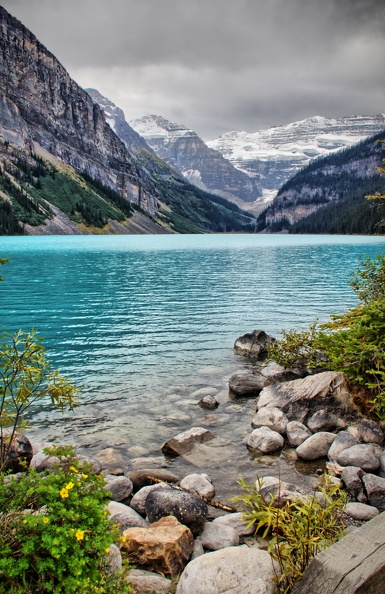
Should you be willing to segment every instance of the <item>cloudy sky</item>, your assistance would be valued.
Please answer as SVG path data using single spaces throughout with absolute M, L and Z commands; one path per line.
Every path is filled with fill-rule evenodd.
M 229 130 L 245 130 L 250 132 L 316 115 L 333 117 L 356 114 L 369 115 L 385 112 L 385 3 L 380 0 L 3 0 L 2 5 L 25 24 L 56 56 L 81 86 L 96 88 L 124 110 L 127 120 L 149 114 L 157 114 L 192 128 L 206 140 L 210 140 Z

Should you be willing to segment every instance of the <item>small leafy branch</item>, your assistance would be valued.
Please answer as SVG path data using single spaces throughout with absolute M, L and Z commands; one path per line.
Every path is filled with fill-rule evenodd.
M 269 499 L 260 492 L 263 486 L 263 478 L 257 477 L 256 486 L 251 486 L 241 479 L 239 483 L 244 492 L 234 500 L 243 503 L 244 511 L 243 518 L 247 521 L 249 526 L 254 525 L 256 533 L 261 533 L 263 538 L 269 537 L 268 551 L 280 566 L 281 574 L 276 576 L 280 594 L 288 594 L 300 578 L 314 556 L 341 538 L 345 526 L 342 519 L 343 510 L 346 503 L 346 496 L 339 486 L 332 484 L 329 477 L 324 475 L 324 484 L 310 495 L 304 495 L 293 501 L 282 504 L 271 494 Z M 278 490 L 278 500 L 280 495 Z
M 53 405 L 59 406 L 62 410 L 67 406 L 71 411 L 77 403 L 76 398 L 78 390 L 69 382 L 68 378 L 61 376 L 58 370 L 54 370 L 47 359 L 45 349 L 33 330 L 29 333 L 20 330 L 14 335 L 1 331 L 0 337 L 0 470 L 6 468 L 8 456 L 18 432 L 26 427 L 24 419 L 25 412 L 35 403 L 49 398 Z

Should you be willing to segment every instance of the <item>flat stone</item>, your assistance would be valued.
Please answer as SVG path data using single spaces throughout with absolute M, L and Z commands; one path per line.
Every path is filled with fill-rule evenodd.
M 145 517 L 146 513 L 145 505 L 148 496 L 152 491 L 160 489 L 170 489 L 169 485 L 162 483 L 150 485 L 143 487 L 133 496 L 131 500 L 130 505 L 135 511 Z
M 134 491 L 138 491 L 140 489 L 145 486 L 154 484 L 153 478 L 169 483 L 176 483 L 179 481 L 179 477 L 173 473 L 167 470 L 163 469 L 155 468 L 153 469 L 149 468 L 145 468 L 145 469 L 133 471 L 128 473 L 128 478 L 132 481 L 133 485 Z
M 179 521 L 190 528 L 194 536 L 197 536 L 203 529 L 208 512 L 207 504 L 194 494 L 189 493 L 172 489 L 160 489 L 151 491 L 147 497 L 145 507 L 148 518 L 150 522 L 154 522 L 166 516 L 174 516 Z
M 284 444 L 284 438 L 277 432 L 272 430 L 267 427 L 261 427 L 254 430 L 249 436 L 246 443 L 248 449 L 255 453 L 260 453 L 265 454 L 274 452 L 282 448 Z
M 250 548 L 245 545 L 237 547 L 231 547 L 208 553 L 195 559 L 188 564 L 182 574 L 177 587 L 176 594 L 275 594 L 277 590 L 274 579 L 280 572 L 278 565 L 267 552 L 254 547 Z
M 301 445 L 296 448 L 296 451 L 299 457 L 305 460 L 314 460 L 319 458 L 326 457 L 330 447 L 336 437 L 336 434 L 328 432 L 320 432 L 311 436 L 304 441 Z
M 180 483 L 180 487 L 199 496 L 208 499 L 212 499 L 215 494 L 215 490 L 213 486 L 210 477 L 206 474 L 202 474 L 195 473 L 185 476 Z
M 145 594 L 169 594 L 171 590 L 172 581 L 156 573 L 144 570 L 133 569 L 128 572 L 128 578 L 129 582 L 138 593 Z
M 285 434 L 287 425 L 289 421 L 286 415 L 279 409 L 275 407 L 264 407 L 259 409 L 253 419 L 251 424 L 254 429 L 262 427 L 267 427 L 274 431 L 278 432 L 282 435 Z
M 107 482 L 104 489 L 111 492 L 111 499 L 118 502 L 121 502 L 125 500 L 132 494 L 133 490 L 133 485 L 130 479 L 124 476 L 111 476 L 104 477 Z
M 358 440 L 352 435 L 346 431 L 340 431 L 337 435 L 330 448 L 327 455 L 328 455 L 329 460 L 336 460 L 338 456 L 342 451 L 351 447 L 358 444 Z
M 371 444 L 358 444 L 344 450 L 337 456 L 337 463 L 343 466 L 356 466 L 361 468 L 366 472 L 376 472 L 380 467 L 379 457 L 375 455 L 375 452 Z
M 184 455 L 185 454 L 190 453 L 196 443 L 205 443 L 213 439 L 214 435 L 206 429 L 201 427 L 194 427 L 186 431 L 178 434 L 164 444 L 161 449 L 164 454 L 174 456 Z
M 247 527 L 247 522 L 242 519 L 242 512 L 237 512 L 235 513 L 231 513 L 215 518 L 211 523 L 215 525 L 218 524 L 222 525 L 229 526 L 237 531 L 239 537 L 246 536 L 254 534 L 255 530 L 255 526 L 253 525 Z
M 203 547 L 206 549 L 213 551 L 233 546 L 239 545 L 239 534 L 234 528 L 221 524 L 210 522 L 206 522 L 203 530 L 199 537 Z
M 370 419 L 362 419 L 356 426 L 358 433 L 359 440 L 365 443 L 371 443 L 382 444 L 384 437 L 383 431 L 378 423 Z
M 341 474 L 341 478 L 346 488 L 352 496 L 356 498 L 362 490 L 363 486 L 361 479 L 364 473 L 362 469 L 358 467 L 354 466 L 347 466 L 343 468 Z
M 375 507 L 363 503 L 353 502 L 346 504 L 344 509 L 344 513 L 349 516 L 356 520 L 361 521 L 367 521 L 373 518 L 379 514 L 379 510 Z
M 139 567 L 161 572 L 167 575 L 175 576 L 181 573 L 192 553 L 194 546 L 194 540 L 191 532 L 186 526 L 179 523 L 175 517 L 163 517 L 158 521 L 151 524 L 146 528 L 130 528 L 125 530 L 123 534 L 126 540 L 121 546 L 133 564 L 138 565 Z
M 340 427 L 341 428 L 347 425 L 336 415 L 332 412 L 324 409 L 322 409 L 315 412 L 307 421 L 307 425 L 310 430 L 314 433 L 323 431 L 330 432 Z
M 374 506 L 381 511 L 385 511 L 385 479 L 370 473 L 363 475 L 362 480 L 367 496 L 369 503 Z
M 289 443 L 292 447 L 297 447 L 303 443 L 306 439 L 312 435 L 311 431 L 302 423 L 298 421 L 290 421 L 286 427 L 286 433 L 287 439 Z

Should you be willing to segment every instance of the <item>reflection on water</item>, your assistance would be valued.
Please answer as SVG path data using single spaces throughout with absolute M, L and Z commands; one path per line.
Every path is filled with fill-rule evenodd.
M 225 441 L 205 467 L 224 485 L 228 480 L 228 467 L 234 465 L 237 474 L 252 475 L 260 463 L 247 455 L 243 441 L 250 431 L 252 405 L 250 401 L 233 402 L 228 396 L 227 382 L 230 375 L 249 363 L 233 354 L 232 345 L 238 336 L 256 327 L 277 336 L 282 328 L 303 327 L 318 317 L 322 320 L 353 305 L 356 299 L 347 283 L 361 256 L 378 254 L 385 242 L 380 238 L 210 235 L 200 236 L 29 237 L 25 238 L 1 238 L 0 256 L 12 260 L 2 269 L 0 325 L 10 331 L 35 327 L 44 338 L 51 362 L 83 387 L 81 406 L 72 413 L 63 415 L 46 408 L 35 413 L 33 422 L 39 437 L 50 440 L 74 442 L 91 449 L 117 445 L 132 453 L 135 449 L 159 456 L 162 443 L 179 431 L 197 425 L 206 426 Z M 221 404 L 215 412 L 201 411 L 193 392 L 208 386 L 216 390 Z M 285 457 L 272 457 L 269 472 L 281 467 L 281 475 L 286 473 Z M 192 468 L 197 462 L 176 460 L 171 463 L 176 468 L 184 464 Z

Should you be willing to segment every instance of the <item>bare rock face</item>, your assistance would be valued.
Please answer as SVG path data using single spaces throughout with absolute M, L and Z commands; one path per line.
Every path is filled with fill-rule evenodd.
M 342 411 L 341 416 L 354 416 L 359 414 L 357 409 L 348 390 L 346 379 L 342 373 L 328 371 L 292 381 L 266 386 L 260 394 L 257 405 L 258 409 L 265 406 L 281 408 L 290 420 L 296 420 L 304 423 L 317 410 L 321 409 L 333 411 Z
M 275 339 L 267 334 L 262 330 L 254 330 L 250 333 L 247 333 L 236 340 L 234 344 L 234 349 L 237 354 L 254 358 L 260 358 L 266 355 L 268 345 L 274 343 Z
M 165 517 L 156 522 L 152 523 L 148 528 L 128 528 L 123 534 L 126 539 L 122 546 L 123 550 L 127 553 L 132 564 L 168 575 L 175 576 L 182 572 L 194 548 L 194 540 L 191 532 L 186 526 L 179 523 L 175 517 Z

